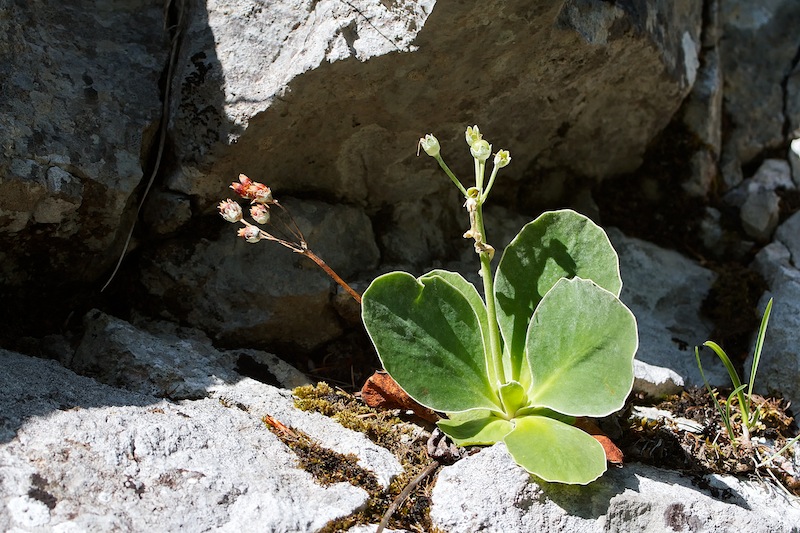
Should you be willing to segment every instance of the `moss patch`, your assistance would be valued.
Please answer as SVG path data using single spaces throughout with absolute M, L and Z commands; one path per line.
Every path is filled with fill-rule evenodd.
M 301 468 L 310 473 L 319 484 L 326 486 L 341 482 L 346 482 L 371 492 L 380 489 L 380 485 L 372 473 L 358 465 L 358 457 L 353 454 L 342 454 L 323 447 L 302 431 L 285 426 L 270 417 L 264 417 L 264 422 L 273 433 L 297 455 Z
M 296 397 L 295 405 L 302 410 L 319 412 L 336 420 L 345 427 L 365 434 L 370 440 L 394 453 L 404 468 L 404 472 L 395 479 L 385 492 L 379 487 L 360 486 L 369 492 L 370 497 L 364 509 L 352 515 L 332 521 L 320 532 L 329 533 L 344 531 L 358 524 L 376 524 L 380 522 L 385 512 L 401 491 L 431 463 L 426 450 L 428 433 L 418 426 L 402 420 L 394 411 L 378 411 L 363 404 L 356 397 L 341 390 L 334 389 L 324 382 L 314 386 L 299 387 L 293 391 Z M 389 528 L 431 532 L 437 531 L 430 524 L 429 512 L 432 481 L 432 476 L 421 483 L 409 497 L 396 511 L 388 524 Z

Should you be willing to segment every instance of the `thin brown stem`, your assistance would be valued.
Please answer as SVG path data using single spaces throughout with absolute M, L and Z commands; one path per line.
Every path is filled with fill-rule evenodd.
M 321 268 L 335 281 L 354 298 L 357 303 L 361 304 L 361 295 L 353 289 L 332 269 L 318 256 L 309 249 L 305 248 L 299 252 L 311 259 Z
M 387 526 L 391 517 L 397 509 L 408 497 L 413 490 L 426 478 L 438 469 L 441 465 L 438 461 L 434 460 L 415 478 L 409 483 L 391 504 L 383 516 L 381 521 L 376 530 L 376 533 L 382 533 Z

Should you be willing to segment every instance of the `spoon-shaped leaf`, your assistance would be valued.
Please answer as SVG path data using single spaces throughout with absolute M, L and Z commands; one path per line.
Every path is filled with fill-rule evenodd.
M 440 276 L 430 275 L 417 279 L 405 272 L 393 272 L 376 278 L 364 293 L 362 299 L 362 316 L 364 324 L 385 369 L 414 400 L 425 406 L 438 411 L 455 412 L 477 409 L 501 410 L 499 399 L 489 383 L 480 323 L 472 304 L 460 290 Z
M 549 482 L 580 484 L 587 484 L 601 476 L 606 471 L 606 457 L 602 445 L 590 435 L 579 429 L 549 417 L 539 416 L 527 416 L 514 419 L 515 428 L 503 439 L 509 452 L 518 464 L 531 473 Z
M 530 404 L 547 407 L 564 414 L 575 416 L 605 416 L 621 408 L 633 385 L 633 359 L 638 346 L 637 322 L 630 310 L 612 293 L 587 280 L 579 278 L 568 279 L 562 278 L 543 298 L 532 318 L 527 337 L 526 354 L 532 374 L 532 384 L 528 394 Z
M 559 210 L 545 213 L 524 227 L 506 248 L 498 265 L 495 281 L 495 290 L 497 305 L 497 320 L 506 346 L 507 358 L 506 377 L 527 385 L 528 377 L 523 355 L 528 327 L 532 314 L 543 297 L 561 277 L 571 278 L 576 276 L 592 280 L 615 295 L 619 295 L 622 286 L 618 257 L 603 229 L 586 217 L 571 210 Z

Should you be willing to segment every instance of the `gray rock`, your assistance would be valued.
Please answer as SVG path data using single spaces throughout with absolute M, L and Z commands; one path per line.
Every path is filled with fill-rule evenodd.
M 201 332 L 172 326 L 166 323 L 147 323 L 148 332 L 95 310 L 85 316 L 86 332 L 72 360 L 67 363 L 77 371 L 90 374 L 105 383 L 148 395 L 164 397 L 174 400 L 213 397 L 227 404 L 243 406 L 253 412 L 268 414 L 288 425 L 306 432 L 326 447 L 342 453 L 355 453 L 365 461 L 365 466 L 374 472 L 384 487 L 401 471 L 398 463 L 387 451 L 375 445 L 360 433 L 345 431 L 328 417 L 296 410 L 287 391 L 275 387 L 293 387 L 309 384 L 304 375 L 272 354 L 248 349 L 216 351 Z M 255 373 L 260 382 L 243 377 Z
M 786 113 L 788 121 L 788 126 L 791 132 L 792 137 L 795 138 L 800 134 L 800 65 L 796 61 L 793 68 L 787 79 L 785 91 Z
M 158 308 L 151 310 L 155 315 L 203 329 L 217 339 L 242 345 L 265 345 L 282 342 L 310 350 L 340 335 L 342 329 L 332 301 L 336 284 L 312 261 L 273 242 L 264 240 L 255 244 L 246 243 L 236 235 L 236 226 L 227 224 L 219 218 L 224 233 L 216 240 L 175 238 L 144 256 L 141 265 L 141 277 L 148 296 L 158 301 Z M 379 254 L 370 221 L 361 209 L 312 201 L 302 201 L 280 198 L 293 214 L 311 249 L 346 281 L 360 271 L 369 271 L 377 265 Z
M 720 13 L 724 38 L 720 41 L 722 64 L 724 75 L 724 108 L 731 121 L 721 157 L 721 165 L 725 184 L 731 188 L 742 181 L 742 165 L 751 162 L 769 148 L 779 148 L 785 141 L 782 132 L 787 119 L 785 111 L 791 111 L 793 124 L 798 124 L 796 107 L 787 108 L 783 87 L 787 73 L 792 67 L 800 41 L 800 37 L 794 29 L 797 18 L 800 14 L 800 4 L 793 0 L 774 0 L 767 2 L 751 2 L 747 0 L 730 0 L 722 3 L 723 7 Z
M 635 464 L 609 470 L 603 477 L 586 487 L 551 484 L 536 481 L 517 465 L 500 443 L 442 469 L 432 492 L 431 519 L 434 525 L 451 533 L 482 531 L 502 533 L 516 531 L 591 533 L 604 531 L 670 533 L 677 531 L 709 531 L 732 532 L 745 530 L 762 533 L 795 532 L 800 521 L 800 511 L 762 484 L 743 482 L 729 476 L 705 476 L 706 488 L 698 488 L 692 479 L 656 468 Z M 490 490 L 475 490 L 485 486 Z
M 796 188 L 792 179 L 790 165 L 786 160 L 780 159 L 766 159 L 759 167 L 755 174 L 751 177 L 745 180 L 738 186 L 727 193 L 724 197 L 724 201 L 729 205 L 736 207 L 741 208 L 750 196 L 759 193 L 768 192 L 772 192 L 782 189 L 791 190 Z
M 635 358 L 648 364 L 669 369 L 681 376 L 687 385 L 703 385 L 694 355 L 694 347 L 708 340 L 713 328 L 709 320 L 700 315 L 701 304 L 710 289 L 715 277 L 714 273 L 674 251 L 662 249 L 653 244 L 626 236 L 615 228 L 609 228 L 608 234 L 620 258 L 620 266 L 623 283 L 621 298 L 636 316 L 639 330 L 639 349 Z M 717 385 L 727 385 L 729 381 L 726 371 L 716 358 L 709 358 L 703 361 L 704 372 L 711 383 Z
M 776 241 L 763 248 L 756 256 L 753 263 L 753 268 L 766 278 L 770 291 L 761 298 L 760 306 L 763 311 L 769 297 L 774 298 L 770 321 L 766 333 L 761 359 L 754 387 L 760 394 L 769 393 L 782 395 L 794 405 L 800 404 L 800 356 L 797 349 L 797 336 L 800 329 L 800 272 L 793 263 L 793 253 L 776 238 Z M 797 225 L 797 214 L 783 224 Z M 752 353 L 744 367 L 749 369 L 752 364 Z M 789 242 L 796 246 L 796 233 Z
M 721 64 L 719 43 L 720 29 L 719 13 L 720 9 L 719 0 L 712 0 L 705 3 L 703 39 L 696 81 L 683 106 L 682 121 L 700 144 L 690 158 L 691 177 L 682 183 L 682 187 L 689 195 L 703 197 L 707 195 L 714 180 L 718 175 L 717 165 L 721 151 L 723 99 L 723 70 Z
M 781 224 L 775 233 L 774 240 L 784 245 L 790 253 L 790 263 L 796 268 L 800 268 L 800 212 L 797 212 Z
M 740 215 L 742 226 L 746 234 L 760 242 L 768 242 L 778 224 L 780 212 L 780 198 L 775 192 L 767 190 L 759 190 L 748 195 L 740 210 Z
M 192 212 L 190 199 L 184 195 L 161 191 L 154 191 L 149 194 L 143 210 L 143 220 L 151 232 L 160 236 L 174 232 L 186 224 L 192 218 Z
M 796 187 L 800 187 L 800 138 L 792 139 L 789 152 L 788 157 L 792 171 L 792 179 Z M 800 135 L 800 131 L 796 131 L 795 135 Z
M 194 10 L 177 78 L 181 91 L 172 124 L 181 167 L 168 178 L 169 187 L 213 204 L 226 186 L 219 177 L 243 173 L 268 180 L 275 190 L 317 192 L 378 208 L 440 193 L 449 186 L 437 167 L 414 157 L 414 145 L 421 134 L 436 132 L 454 169 L 464 176 L 472 171 L 468 155 L 458 160 L 456 146 L 464 150 L 463 132 L 466 125 L 478 123 L 497 148 L 509 147 L 515 160 L 505 175 L 519 180 L 532 163 L 544 173 L 558 167 L 556 181 L 566 174 L 598 177 L 627 172 L 639 166 L 646 146 L 669 121 L 694 83 L 697 75 L 702 1 L 686 0 L 678 2 L 642 1 L 633 6 L 571 0 L 536 7 L 522 1 L 455 5 L 435 9 L 432 1 L 403 3 L 391 7 L 363 1 L 344 3 L 327 0 L 307 5 L 287 0 L 252 9 L 250 2 L 207 2 L 207 9 Z M 519 50 L 537 50 L 536 62 Z
M 658 367 L 636 359 L 634 361 L 634 377 L 633 392 L 644 394 L 647 398 L 660 399 L 670 395 L 678 394 L 683 390 L 684 384 L 683 378 L 675 372 L 667 368 Z
M 792 178 L 790 164 L 784 159 L 766 159 L 752 177 L 745 180 L 738 186 L 727 193 L 724 197 L 724 201 L 729 205 L 739 208 L 739 212 L 742 226 L 747 235 L 760 242 L 768 242 L 779 221 L 780 209 L 780 198 L 775 191 L 782 190 L 792 190 L 796 188 Z
M 748 186 L 748 191 L 759 190 L 777 190 L 781 189 L 792 190 L 796 188 L 791 176 L 791 171 L 789 163 L 783 159 L 765 159 L 752 178 L 753 185 Z
M 237 380 L 242 376 L 234 370 L 238 367 L 257 368 L 262 376 L 271 376 L 272 385 L 292 388 L 310 383 L 304 375 L 272 354 L 249 349 L 218 351 L 212 346 L 210 340 L 199 331 L 173 327 L 171 331 L 164 331 L 165 324 L 148 324 L 151 329 L 162 330 L 155 334 L 146 332 L 126 322 L 93 309 L 84 318 L 85 332 L 73 356 L 61 361 L 68 367 L 81 374 L 88 374 L 107 384 L 143 394 L 169 398 L 173 400 L 207 397 L 209 389 Z
M 76 375 L 55 363 L 0 350 L 0 455 L 0 529 L 48 531 L 145 531 L 212 530 L 316 531 L 332 519 L 354 513 L 369 497 L 364 490 L 343 482 L 324 487 L 316 483 L 307 472 L 298 469 L 296 456 L 267 429 L 260 418 L 268 414 L 319 438 L 357 455 L 362 465 L 373 470 L 383 486 L 402 469 L 390 453 L 322 415 L 294 410 L 290 394 L 247 378 L 213 387 L 213 398 L 172 403 L 149 396 L 116 389 Z
M 158 85 L 167 54 L 161 5 L 130 1 L 96 5 L 68 4 L 53 10 L 51 2 L 32 0 L 24 3 L 4 2 L 0 26 L 0 77 L 3 81 L 3 97 L 0 103 L 0 144 L 3 154 L 0 163 L 0 244 L 4 250 L 2 280 L 11 285 L 50 283 L 55 273 L 59 281 L 94 279 L 118 258 L 119 246 L 114 246 L 120 229 L 130 221 L 129 203 L 135 188 L 139 185 L 161 109 Z M 35 272 L 30 269 L 31 256 L 46 254 L 46 259 Z
M 704 212 L 704 216 L 700 223 L 699 230 L 703 245 L 707 249 L 711 251 L 718 257 L 722 255 L 726 247 L 724 241 L 725 234 L 720 223 L 721 219 L 721 215 L 720 211 L 712 207 L 707 207 Z

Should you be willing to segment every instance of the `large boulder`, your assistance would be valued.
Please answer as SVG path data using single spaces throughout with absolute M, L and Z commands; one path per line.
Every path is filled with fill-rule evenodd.
M 518 180 L 532 167 L 560 182 L 566 173 L 600 179 L 637 168 L 648 143 L 669 121 L 696 80 L 702 3 L 698 1 L 641 1 L 619 4 L 581 2 L 484 2 L 476 5 L 411 2 L 390 6 L 366 2 L 322 2 L 277 2 L 255 8 L 251 2 L 203 2 L 203 9 L 193 9 L 176 83 L 181 89 L 172 129 L 180 165 L 167 179 L 171 189 L 202 198 L 208 206 L 220 196 L 227 179 L 242 172 L 269 182 L 274 189 L 307 194 L 312 191 L 374 208 L 441 192 L 448 186 L 436 166 L 417 162 L 413 148 L 421 133 L 437 132 L 448 154 L 461 152 L 464 126 L 478 122 L 496 146 L 510 149 L 515 160 L 508 174 Z M 455 168 L 469 171 L 468 159 L 463 159 Z
M 29 2 L 3 2 L 0 29 L 0 77 L 3 81 L 3 97 L 0 101 L 0 282 L 10 286 L 46 284 L 52 286 L 71 281 L 95 281 L 117 258 L 121 250 L 120 234 L 132 224 L 131 197 L 141 182 L 161 113 L 159 79 L 166 60 L 168 40 L 164 36 L 162 6 L 157 2 L 139 0 L 86 4 L 33 0 Z

